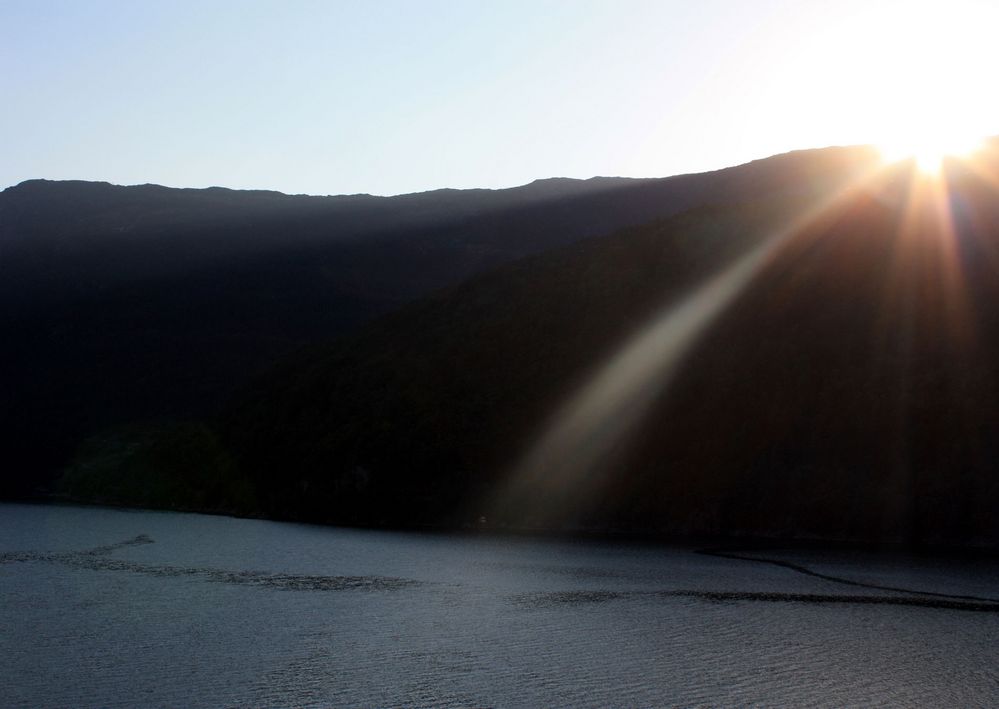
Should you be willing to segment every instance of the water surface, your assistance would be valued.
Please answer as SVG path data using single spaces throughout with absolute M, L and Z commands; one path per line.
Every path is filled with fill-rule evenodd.
M 727 557 L 701 554 L 696 549 L 634 544 L 352 530 L 187 514 L 74 507 L 6 504 L 0 506 L 0 704 L 7 706 L 478 706 L 847 705 L 993 706 L 999 703 L 999 563 L 977 560 L 945 561 L 870 554 L 768 550 Z

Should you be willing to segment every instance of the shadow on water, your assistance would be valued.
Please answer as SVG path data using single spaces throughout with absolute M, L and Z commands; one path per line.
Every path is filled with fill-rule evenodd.
M 802 565 L 778 559 L 742 555 L 733 550 L 713 549 L 703 549 L 696 552 L 700 554 L 729 559 L 767 564 L 790 570 L 805 575 L 840 584 L 877 590 L 964 601 L 970 601 L 999 606 L 999 599 L 967 595 L 950 594 L 868 583 L 817 572 Z
M 867 594 L 863 595 L 772 592 L 694 590 L 682 589 L 650 591 L 566 591 L 527 593 L 511 596 L 511 600 L 521 606 L 533 608 L 546 608 L 568 605 L 601 603 L 629 598 L 687 598 L 713 602 L 740 602 L 795 603 L 815 605 L 841 604 L 856 605 L 886 605 L 985 613 L 999 613 L 999 600 L 985 597 L 951 594 L 862 582 L 815 571 L 803 565 L 778 559 L 743 555 L 734 550 L 714 549 L 701 549 L 694 553 L 716 557 L 772 565 L 797 573 L 835 583 L 904 595 Z
M 802 565 L 777 559 L 747 556 L 732 551 L 707 549 L 695 553 L 729 559 L 768 564 L 827 581 L 904 595 L 860 595 L 675 589 L 643 591 L 580 590 L 521 593 L 508 597 L 519 606 L 539 608 L 608 602 L 630 598 L 686 598 L 712 602 L 747 602 L 822 604 L 885 605 L 991 613 L 999 613 L 999 600 L 973 596 L 948 594 L 867 583 L 816 572 Z M 84 570 L 127 572 L 159 577 L 190 577 L 210 582 L 297 591 L 397 590 L 425 585 L 422 581 L 392 577 L 372 576 L 337 576 L 280 574 L 257 571 L 228 571 L 214 568 L 145 564 L 111 558 L 113 552 L 130 547 L 156 543 L 148 535 L 140 535 L 117 543 L 74 552 L 0 552 L 0 564 L 21 563 L 53 563 Z
M 918 596 L 853 595 L 771 592 L 721 591 L 709 591 L 678 589 L 672 590 L 623 592 L 599 591 L 566 591 L 519 594 L 511 597 L 512 601 L 519 605 L 532 608 L 543 608 L 605 602 L 630 598 L 687 598 L 712 602 L 741 602 L 798 603 L 816 605 L 830 604 L 851 605 L 887 605 L 991 613 L 999 613 L 999 603 L 962 601 Z
M 81 569 L 96 571 L 120 571 L 160 577 L 191 577 L 211 582 L 260 587 L 283 590 L 319 591 L 370 590 L 397 590 L 424 584 L 417 580 L 376 576 L 336 576 L 279 574 L 256 571 L 229 571 L 207 567 L 186 567 L 143 564 L 110 558 L 111 553 L 123 548 L 154 543 L 148 535 L 140 535 L 124 541 L 83 551 L 63 553 L 35 552 L 10 552 L 0 554 L 0 563 L 32 562 L 53 563 Z

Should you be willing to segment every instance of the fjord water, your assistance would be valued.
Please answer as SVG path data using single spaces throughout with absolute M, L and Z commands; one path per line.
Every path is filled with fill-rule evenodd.
M 760 549 L 743 555 L 756 560 L 705 555 L 689 548 L 623 543 L 355 530 L 187 514 L 57 506 L 3 504 L 0 508 L 0 701 L 3 706 L 427 706 L 872 705 L 981 706 L 999 703 L 999 603 L 999 563 L 980 560 L 931 560 L 895 555 Z

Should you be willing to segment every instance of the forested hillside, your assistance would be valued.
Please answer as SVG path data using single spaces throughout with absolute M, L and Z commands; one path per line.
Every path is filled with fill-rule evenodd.
M 30 181 L 0 192 L 0 319 L 5 341 L 0 354 L 0 440 L 3 495 L 21 495 L 46 487 L 86 438 L 120 426 L 159 424 L 213 416 L 232 393 L 254 376 L 298 348 L 342 336 L 374 317 L 502 263 L 703 204 L 797 192 L 840 181 L 871 161 L 870 150 L 840 149 L 789 154 L 717 172 L 653 180 L 607 178 L 542 180 L 509 190 L 447 190 L 388 198 L 367 196 L 311 197 L 219 189 L 181 190 L 150 185 L 121 187 L 100 183 Z
M 685 535 L 740 534 L 936 544 L 970 544 L 999 541 L 995 512 L 999 504 L 999 386 L 994 363 L 999 360 L 999 213 L 994 156 L 974 170 L 952 162 L 945 183 L 917 175 L 911 163 L 892 168 L 836 196 L 822 191 L 704 208 L 511 264 L 380 320 L 355 336 L 287 362 L 237 401 L 225 419 L 224 437 L 256 488 L 268 491 L 262 509 L 272 516 L 373 524 L 451 523 L 566 528 L 622 529 Z M 658 376 L 654 357 L 635 402 L 643 407 L 631 426 L 620 426 L 630 410 L 594 407 L 583 435 L 565 434 L 566 444 L 542 471 L 523 469 L 538 444 L 572 412 L 565 408 L 632 344 L 679 312 L 708 283 L 769 242 L 773 248 L 734 298 L 705 326 L 669 381 Z M 602 452 L 597 465 L 576 465 L 574 447 Z

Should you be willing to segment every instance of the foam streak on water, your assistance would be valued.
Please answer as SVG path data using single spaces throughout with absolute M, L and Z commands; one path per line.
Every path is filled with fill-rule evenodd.
M 622 544 L 360 531 L 193 515 L 65 507 L 0 505 L 0 706 L 651 706 L 672 705 L 915 706 L 987 706 L 999 703 L 999 675 L 995 655 L 999 633 L 999 564 L 983 561 L 931 561 L 906 557 L 773 549 L 730 557 L 706 555 L 691 549 Z

